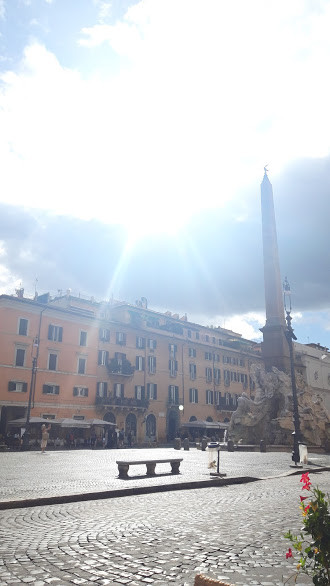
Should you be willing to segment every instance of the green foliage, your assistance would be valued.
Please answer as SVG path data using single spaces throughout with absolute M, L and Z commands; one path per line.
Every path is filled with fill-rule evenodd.
M 299 554 L 299 562 L 296 569 L 312 576 L 314 586 L 330 586 L 330 514 L 329 495 L 326 496 L 318 487 L 312 488 L 308 473 L 302 475 L 301 482 L 304 483 L 302 490 L 307 490 L 309 494 L 305 497 L 300 497 L 301 502 L 300 507 L 303 517 L 303 526 L 300 535 L 293 535 L 290 530 L 283 536 L 291 542 L 293 549 Z M 287 559 L 293 557 L 292 550 L 290 547 L 286 555 Z

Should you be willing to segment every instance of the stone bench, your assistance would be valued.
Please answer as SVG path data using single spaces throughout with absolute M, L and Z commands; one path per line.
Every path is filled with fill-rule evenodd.
M 180 464 L 183 458 L 170 458 L 166 459 L 158 459 L 140 460 L 120 461 L 116 461 L 118 468 L 119 474 L 119 478 L 128 478 L 128 471 L 130 466 L 135 465 L 140 465 L 145 464 L 147 469 L 146 474 L 148 476 L 155 476 L 156 474 L 155 470 L 156 464 L 161 463 L 170 463 L 171 469 L 172 474 L 179 474 Z

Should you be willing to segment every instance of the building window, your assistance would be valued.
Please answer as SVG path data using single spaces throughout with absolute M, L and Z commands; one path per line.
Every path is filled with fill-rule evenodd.
M 43 387 L 43 391 L 42 389 L 43 394 L 54 395 L 58 395 L 59 393 L 59 388 L 61 388 L 57 385 L 50 385 L 44 384 Z
M 98 365 L 106 365 L 108 362 L 109 357 L 109 353 L 108 351 L 100 350 L 98 352 Z
M 82 387 L 78 386 L 73 388 L 73 396 L 86 397 L 88 397 L 88 388 L 86 387 Z
M 211 405 L 215 404 L 214 403 L 213 391 L 211 390 L 206 390 L 206 404 Z
M 122 345 L 126 345 L 126 334 L 122 332 L 116 332 L 116 343 Z
M 143 349 L 145 348 L 145 338 L 138 336 L 136 338 L 136 348 Z
M 8 391 L 13 392 L 27 392 L 27 383 L 25 382 L 13 381 L 9 381 L 8 386 Z
M 243 359 L 239 359 L 239 365 L 242 367 L 246 366 L 245 365 L 245 360 Z
M 195 335 L 196 340 L 200 340 L 199 339 L 200 335 L 199 337 L 199 332 L 196 332 Z
M 155 350 L 157 346 L 157 341 L 154 339 L 148 339 L 148 346 L 149 350 Z
M 99 397 L 107 397 L 108 386 L 107 382 L 98 382 L 97 385 L 96 395 Z
M 197 370 L 196 365 L 191 363 L 190 365 L 189 363 L 189 372 L 190 378 L 191 380 L 195 380 L 197 375 Z
M 79 358 L 78 361 L 78 374 L 85 374 L 86 368 L 86 359 L 84 358 Z
M 178 386 L 170 385 L 169 388 L 169 403 L 177 405 L 179 404 L 179 390 Z
M 230 386 L 230 371 L 228 370 L 224 370 L 224 382 L 225 386 Z
M 62 342 L 63 328 L 59 326 L 51 325 L 49 325 L 48 330 L 48 340 Z
M 216 338 L 214 337 L 212 337 L 212 343 L 215 344 L 216 344 Z
M 18 333 L 20 335 L 27 336 L 28 326 L 28 320 L 24 318 L 20 318 L 19 320 L 19 324 Z
M 213 360 L 213 356 L 211 352 L 205 352 L 205 360 L 213 361 L 211 360 Z
M 136 356 L 136 371 L 144 371 L 145 369 L 145 361 L 144 357 L 140 356 Z
M 198 402 L 198 389 L 194 388 L 190 388 L 189 391 L 189 399 L 190 403 L 194 403 L 197 404 Z
M 157 398 L 157 384 L 152 383 L 148 383 L 147 386 L 147 398 L 151 400 L 156 400 Z
M 105 328 L 100 328 L 99 331 L 99 339 L 100 341 L 109 342 L 110 340 L 110 330 Z
M 177 345 L 173 344 L 169 344 L 169 349 L 170 357 L 175 358 L 176 356 L 177 349 Z
M 123 398 L 124 396 L 124 385 L 120 383 L 115 383 L 114 386 L 114 396 L 117 398 Z
M 205 341 L 208 342 L 209 342 L 209 335 L 205 335 Z
M 145 387 L 140 385 L 136 385 L 135 388 L 135 398 L 138 400 L 144 400 L 145 396 Z
M 26 350 L 21 348 L 16 348 L 15 361 L 15 366 L 22 367 L 25 365 L 25 358 Z
M 225 393 L 225 400 L 226 406 L 229 406 L 230 404 L 230 397 L 231 397 L 230 393 Z
M 221 399 L 221 392 L 217 391 L 215 391 L 214 394 L 214 404 L 216 405 L 220 405 Z
M 205 370 L 206 377 L 206 381 L 209 382 L 213 381 L 212 380 L 212 368 L 208 367 Z
M 148 356 L 148 370 L 150 374 L 155 374 L 156 372 L 156 357 L 154 356 Z
M 214 353 L 213 356 L 213 360 L 216 362 L 220 362 L 220 355 L 216 353 Z
M 192 336 L 192 332 L 189 328 L 187 331 L 188 338 L 191 338 Z
M 175 360 L 171 359 L 169 361 L 169 368 L 170 376 L 175 377 L 177 376 L 178 364 L 179 363 Z
M 87 332 L 85 331 L 80 331 L 80 338 L 79 345 L 82 346 L 86 346 L 87 344 Z
M 196 349 L 194 348 L 189 348 L 188 351 L 189 357 L 195 358 L 196 356 Z
M 51 370 L 56 371 L 57 369 L 57 354 L 50 353 L 48 359 L 48 369 Z
M 215 367 L 213 372 L 214 374 L 214 380 L 215 384 L 220 384 L 221 378 L 221 373 L 220 369 L 216 368 Z

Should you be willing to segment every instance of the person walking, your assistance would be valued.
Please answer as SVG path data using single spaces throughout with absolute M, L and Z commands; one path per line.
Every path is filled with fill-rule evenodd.
M 44 454 L 46 449 L 49 437 L 49 433 L 51 428 L 51 424 L 48 424 L 47 428 L 45 424 L 43 424 L 41 428 L 41 453 Z

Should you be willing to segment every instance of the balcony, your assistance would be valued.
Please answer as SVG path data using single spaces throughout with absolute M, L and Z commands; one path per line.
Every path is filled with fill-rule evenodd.
M 229 411 L 233 412 L 234 411 L 237 409 L 237 404 L 235 403 L 234 405 L 233 401 L 231 401 L 228 403 L 224 400 L 220 400 L 219 404 L 215 405 L 217 411 Z
M 99 397 L 97 396 L 95 401 L 96 405 L 107 406 L 120 407 L 133 408 L 145 410 L 149 407 L 149 400 L 145 399 L 139 399 L 124 397 L 110 397 L 112 396 L 104 397 Z
M 118 375 L 126 377 L 131 377 L 134 375 L 135 369 L 132 365 L 126 358 L 121 360 L 115 359 L 117 358 L 113 358 L 108 361 L 107 365 L 107 369 L 109 376 Z

